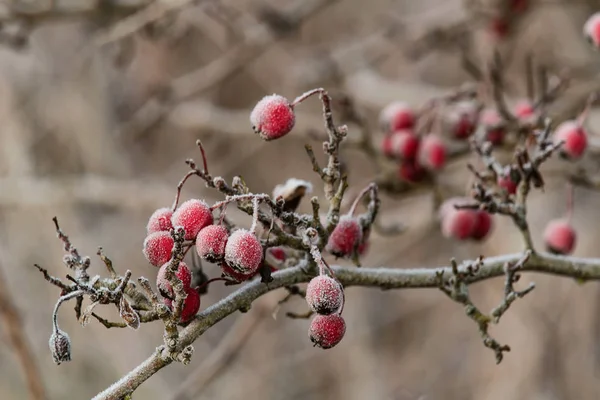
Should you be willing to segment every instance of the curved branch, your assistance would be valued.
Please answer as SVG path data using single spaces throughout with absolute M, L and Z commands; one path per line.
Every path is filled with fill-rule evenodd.
M 301 267 L 297 266 L 273 273 L 273 281 L 267 285 L 255 280 L 199 313 L 194 321 L 181 331 L 179 344 L 180 350 L 191 344 L 211 327 L 229 315 L 240 309 L 248 309 L 252 302 L 269 291 L 288 286 L 309 281 L 312 277 L 305 273 Z M 445 282 L 452 277 L 452 269 L 448 266 L 433 268 L 409 269 L 377 268 L 359 268 L 334 266 L 335 275 L 344 286 L 379 287 L 383 289 L 418 288 L 438 288 L 440 284 L 440 275 L 443 271 L 442 281 Z M 542 273 L 574 278 L 581 281 L 600 280 L 600 259 L 567 257 L 544 254 L 533 254 L 520 271 Z M 122 398 L 132 392 L 155 373 L 172 362 L 158 350 L 149 358 L 110 387 L 96 396 L 93 400 L 114 400 Z M 465 277 L 464 283 L 473 283 L 505 275 L 504 266 L 508 263 L 518 262 L 524 256 L 519 253 L 486 259 L 479 270 Z M 464 270 L 472 261 L 462 263 L 458 270 Z

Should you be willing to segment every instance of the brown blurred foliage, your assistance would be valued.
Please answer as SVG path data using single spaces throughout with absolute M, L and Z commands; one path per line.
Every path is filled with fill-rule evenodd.
M 489 35 L 489 15 L 475 10 L 493 8 L 498 1 L 331 0 L 295 28 L 273 17 L 273 12 L 299 3 L 292 0 L 269 2 L 224 0 L 197 2 L 128 37 L 85 53 L 97 35 L 123 16 L 91 14 L 45 22 L 32 31 L 28 46 L 17 50 L 5 45 L 0 50 L 0 266 L 24 323 L 24 332 L 39 366 L 50 399 L 90 398 L 146 358 L 161 341 L 161 323 L 143 325 L 139 331 L 106 329 L 95 321 L 83 329 L 65 306 L 58 318 L 73 341 L 73 361 L 56 367 L 48 350 L 52 307 L 58 291 L 46 283 L 32 265 L 38 263 L 57 276 L 65 276 L 61 245 L 55 237 L 51 219 L 55 215 L 83 254 L 94 255 L 101 245 L 119 270 L 132 269 L 134 276 L 153 277 L 157 271 L 144 260 L 141 249 L 147 218 L 155 208 L 170 204 L 187 157 L 196 157 L 195 139 L 200 138 L 207 149 L 211 172 L 229 179 L 240 173 L 255 192 L 267 192 L 290 176 L 313 181 L 319 187 L 303 149 L 308 129 L 321 127 L 318 102 L 302 104 L 293 134 L 280 141 L 265 144 L 253 134 L 247 117 L 256 100 L 273 91 L 291 98 L 317 85 L 352 96 L 375 129 L 377 111 L 391 100 L 400 99 L 416 105 L 470 78 L 461 66 L 456 40 L 467 32 L 474 60 L 484 66 L 495 47 L 506 57 L 507 90 L 514 100 L 526 95 L 522 72 L 528 55 L 555 74 L 567 68 L 574 84 L 551 111 L 560 116 L 575 112 L 592 89 L 599 88 L 600 56 L 589 48 L 581 36 L 582 23 L 600 2 L 533 0 L 529 10 L 515 22 L 507 39 L 495 43 Z M 308 321 L 285 319 L 284 310 L 305 311 L 300 299 L 287 303 L 274 320 L 270 313 L 284 292 L 269 293 L 248 312 L 226 320 L 197 340 L 191 366 L 171 365 L 144 384 L 133 397 L 143 399 L 169 399 L 191 373 L 203 384 L 189 385 L 190 399 L 573 399 L 597 399 L 600 393 L 600 289 L 592 283 L 581 286 L 572 281 L 545 276 L 525 276 L 539 284 L 533 294 L 512 308 L 494 334 L 513 349 L 499 366 L 480 342 L 475 329 L 457 305 L 435 290 L 382 292 L 377 290 L 350 288 L 347 292 L 347 335 L 341 344 L 328 352 L 311 347 L 307 337 Z M 384 198 L 382 221 L 407 223 L 409 232 L 397 237 L 375 236 L 364 265 L 406 267 L 445 265 L 452 256 L 460 259 L 519 250 L 519 236 L 510 222 L 498 219 L 492 237 L 482 245 L 453 243 L 442 238 L 431 216 L 431 194 L 424 193 L 402 198 Z M 229 77 L 191 94 L 184 95 L 191 82 L 174 79 L 221 59 L 247 35 L 268 25 L 290 33 L 248 50 Z M 580 233 L 577 255 L 593 255 L 600 228 L 599 195 L 593 191 L 577 190 L 574 223 Z M 549 177 L 546 190 L 531 197 L 530 223 L 538 246 L 544 224 L 564 210 L 563 181 Z M 6 335 L 0 336 L 0 399 L 27 398 L 23 377 Z M 230 355 L 216 372 L 204 364 L 226 333 L 246 319 L 255 320 L 242 348 Z M 353 192 L 364 186 L 373 172 L 363 154 L 345 151 Z M 440 179 L 458 194 L 468 186 L 464 159 L 450 165 Z M 475 299 L 491 308 L 502 293 L 500 281 L 490 281 L 473 287 Z M 219 194 L 192 180 L 183 194 L 217 201 Z M 215 284 L 202 300 L 204 307 L 232 290 Z M 203 70 L 200 79 L 209 79 L 221 69 Z M 592 112 L 591 129 L 600 129 L 599 116 Z M 105 272 L 95 257 L 92 274 Z M 173 90 L 182 97 L 172 103 Z M 443 34 L 430 36 L 436 28 Z

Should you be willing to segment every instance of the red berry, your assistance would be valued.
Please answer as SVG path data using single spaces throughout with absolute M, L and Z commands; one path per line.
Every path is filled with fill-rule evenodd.
M 494 145 L 501 145 L 504 139 L 505 133 L 505 128 L 501 117 L 498 112 L 494 109 L 487 109 L 482 112 L 480 120 L 484 130 L 485 138 Z
M 265 97 L 258 102 L 251 113 L 250 118 L 254 131 L 259 134 L 262 139 L 268 141 L 280 138 L 290 132 L 294 126 L 295 122 L 295 116 L 293 108 L 289 102 L 285 97 L 274 94 Z
M 476 220 L 474 229 L 472 233 L 471 238 L 479 241 L 484 239 L 488 235 L 491 230 L 492 226 L 492 216 L 488 212 L 481 210 L 477 210 L 479 211 L 475 211 Z
M 498 186 L 508 194 L 515 194 L 519 183 L 515 178 L 512 173 L 510 168 L 507 168 L 498 176 L 497 180 Z
M 231 234 L 227 242 L 225 250 L 225 261 L 232 269 L 241 274 L 246 275 L 250 275 L 256 272 L 262 263 L 263 255 L 263 249 L 261 243 L 254 233 L 243 229 L 239 229 Z
M 158 231 L 170 231 L 173 227 L 171 221 L 172 213 L 173 215 L 171 208 L 165 207 L 156 210 L 151 216 L 148 222 L 147 227 L 147 235 Z
M 440 209 L 441 223 L 441 230 L 444 237 L 462 240 L 470 238 L 474 233 L 477 221 L 476 211 L 468 209 L 456 209 L 454 205 L 460 205 L 465 203 L 467 199 L 457 198 L 446 200 Z
M 327 249 L 329 252 L 337 257 L 344 257 L 351 256 L 359 244 L 362 238 L 362 229 L 357 219 L 349 215 L 345 215 L 340 218 L 338 224 L 332 232 L 329 237 L 327 245 Z
M 147 236 L 143 244 L 143 254 L 151 264 L 158 267 L 170 260 L 172 250 L 174 246 L 174 241 L 169 232 L 159 231 L 160 232 L 155 232 Z
M 600 47 L 600 12 L 597 12 L 590 16 L 584 25 L 583 30 L 584 35 L 591 44 L 597 49 Z
M 417 154 L 419 147 L 419 138 L 410 130 L 401 130 L 395 131 L 391 134 L 391 154 L 403 160 L 414 160 Z
M 332 314 L 340 309 L 344 298 L 343 290 L 339 283 L 334 279 L 325 275 L 320 275 L 310 280 L 306 290 L 306 300 L 310 308 L 318 314 L 325 315 Z
M 170 298 L 174 298 L 174 293 L 170 282 L 166 278 L 166 271 L 171 262 L 167 262 L 161 266 L 157 275 L 157 287 L 160 293 L 163 297 Z M 184 262 L 180 262 L 178 269 L 175 274 L 182 282 L 184 289 L 186 290 L 190 288 L 191 282 L 191 272 L 188 267 Z
M 408 104 L 401 102 L 392 102 L 381 111 L 379 119 L 381 128 L 385 132 L 390 132 L 398 130 L 414 128 L 416 118 L 414 112 Z
M 562 123 L 557 127 L 554 136 L 555 143 L 562 141 L 564 142 L 560 150 L 561 154 L 565 157 L 571 159 L 576 159 L 582 156 L 587 146 L 587 135 L 583 127 L 576 121 L 570 120 Z
M 442 168 L 446 161 L 446 147 L 443 141 L 436 135 L 429 134 L 425 137 L 422 142 L 420 147 L 418 160 L 420 164 L 432 170 L 438 170 Z
M 191 199 L 181 204 L 177 210 L 173 213 L 172 220 L 172 224 L 174 227 L 181 226 L 185 229 L 185 240 L 194 240 L 201 229 L 212 224 L 213 222 L 213 217 L 209 206 L 203 201 L 195 199 Z
M 517 118 L 521 123 L 530 125 L 534 124 L 537 120 L 538 116 L 533 105 L 530 101 L 526 100 L 522 100 L 516 104 L 514 109 L 514 113 Z
M 310 339 L 314 345 L 323 349 L 328 349 L 333 347 L 339 343 L 344 336 L 346 329 L 346 325 L 344 320 L 339 314 L 334 314 L 330 315 L 317 315 L 311 322 L 309 330 L 309 335 Z
M 180 322 L 184 323 L 188 322 L 193 319 L 199 310 L 201 301 L 199 293 L 195 289 L 189 288 L 186 291 L 187 296 L 184 302 L 180 317 Z M 167 298 L 164 298 L 163 301 L 166 306 L 170 309 L 172 309 L 173 301 Z
M 286 257 L 286 254 L 283 248 L 281 247 L 271 247 L 273 248 L 269 248 L 268 250 L 272 255 L 274 258 L 280 261 L 285 261 Z
M 210 262 L 215 263 L 223 260 L 225 253 L 225 249 L 229 234 L 226 228 L 221 225 L 209 225 L 201 230 L 196 237 L 196 249 L 197 253 L 201 258 Z
M 243 282 L 251 278 L 256 274 L 254 273 L 246 274 L 242 274 L 236 271 L 224 262 L 220 264 L 221 269 L 224 275 L 232 279 L 237 282 Z
M 412 183 L 416 183 L 422 180 L 426 176 L 424 168 L 420 166 L 420 165 L 413 161 L 404 161 L 400 164 L 398 172 L 399 178 L 405 181 Z
M 476 106 L 473 102 L 464 101 L 456 104 L 449 115 L 448 119 L 450 131 L 452 136 L 457 139 L 466 139 L 474 133 L 478 116 L 478 110 Z
M 506 19 L 498 17 L 495 17 L 491 22 L 491 30 L 494 35 L 497 39 L 502 39 L 506 37 L 508 33 L 509 29 L 509 23 Z
M 548 251 L 558 254 L 562 254 L 564 255 L 569 254 L 573 251 L 576 241 L 576 233 L 574 229 L 571 225 L 568 220 L 562 219 L 558 219 L 549 222 L 544 231 L 544 240 Z

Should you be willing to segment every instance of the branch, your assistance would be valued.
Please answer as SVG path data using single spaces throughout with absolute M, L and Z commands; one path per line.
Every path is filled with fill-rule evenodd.
M 267 285 L 255 280 L 199 313 L 196 318 L 181 332 L 178 347 L 182 349 L 192 343 L 212 326 L 238 310 L 249 308 L 252 302 L 266 293 L 283 287 L 309 281 L 312 277 L 306 274 L 300 265 L 273 273 L 273 281 Z M 383 289 L 418 288 L 438 288 L 440 283 L 439 275 L 443 272 L 445 281 L 452 276 L 452 268 L 448 266 L 436 268 L 402 269 L 382 268 L 358 268 L 334 266 L 335 277 L 346 287 L 352 286 L 379 287 Z M 572 257 L 562 257 L 544 253 L 534 253 L 518 271 L 523 272 L 535 272 L 573 278 L 581 281 L 600 280 L 600 259 L 588 259 Z M 131 393 L 154 374 L 173 361 L 168 357 L 164 357 L 161 348 L 145 361 L 110 387 L 96 396 L 93 400 L 110 400 L 119 399 Z M 503 256 L 489 258 L 483 261 L 478 271 L 464 277 L 464 282 L 469 284 L 505 275 L 505 263 L 516 263 L 523 258 L 523 254 L 512 254 Z M 474 262 L 470 261 L 460 265 L 457 270 L 462 271 Z

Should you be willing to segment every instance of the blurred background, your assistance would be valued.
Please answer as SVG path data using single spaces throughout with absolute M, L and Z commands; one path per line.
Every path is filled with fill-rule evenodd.
M 253 105 L 266 94 L 276 93 L 292 98 L 313 87 L 324 87 L 334 96 L 350 96 L 378 140 L 377 115 L 384 105 L 399 99 L 416 107 L 472 79 L 460 64 L 464 52 L 484 70 L 496 49 L 504 59 L 507 93 L 511 101 L 525 97 L 524 62 L 529 57 L 555 75 L 567 70 L 572 84 L 549 111 L 560 118 L 580 110 L 588 94 L 600 88 L 600 57 L 581 35 L 585 19 L 600 7 L 600 1 L 568 0 L 418 0 L 209 0 L 158 2 L 147 0 L 1 0 L 0 5 L 0 268 L 1 278 L 0 399 L 29 399 L 25 376 L 10 333 L 19 318 L 23 329 L 16 333 L 28 347 L 48 399 L 89 399 L 147 358 L 162 341 L 162 323 L 145 324 L 139 331 L 105 328 L 96 321 L 82 329 L 68 305 L 60 310 L 59 323 L 72 339 L 72 361 L 56 367 L 48 349 L 52 310 L 59 293 L 32 265 L 37 262 L 55 276 L 65 277 L 62 244 L 57 240 L 51 218 L 55 215 L 80 252 L 93 258 L 91 274 L 106 273 L 95 252 L 101 245 L 121 273 L 130 268 L 135 276 L 155 277 L 156 271 L 141 254 L 147 219 L 156 208 L 172 204 L 177 182 L 186 171 L 185 158 L 200 158 L 194 141 L 200 137 L 206 147 L 211 174 L 229 179 L 240 173 L 254 192 L 268 192 L 291 176 L 314 182 L 316 196 L 324 196 L 302 145 L 321 146 L 308 133 L 323 130 L 318 99 L 314 98 L 298 106 L 297 126 L 287 138 L 266 144 L 253 134 L 248 118 Z M 197 340 L 191 365 L 172 364 L 143 384 L 133 397 L 137 399 L 393 399 L 403 400 L 596 399 L 600 397 L 600 289 L 596 283 L 579 285 L 568 279 L 524 274 L 519 285 L 535 280 L 537 290 L 513 306 L 491 334 L 513 349 L 499 366 L 461 307 L 436 290 L 384 291 L 349 287 L 345 312 L 348 328 L 343 342 L 327 352 L 312 347 L 307 335 L 308 321 L 286 319 L 285 311 L 305 312 L 306 304 L 298 297 L 273 315 L 284 291 L 276 291 L 258 300 L 247 314 L 235 313 Z M 403 223 L 409 228 L 402 236 L 374 235 L 363 265 L 408 268 L 447 265 L 450 258 L 464 259 L 519 251 L 522 238 L 508 220 L 497 218 L 491 237 L 481 244 L 453 242 L 442 237 L 433 215 L 431 191 L 421 190 L 398 196 L 383 196 L 381 219 L 385 224 Z M 600 230 L 599 193 L 577 187 L 574 224 L 579 233 L 576 256 L 597 256 Z M 549 174 L 544 192 L 536 191 L 530 198 L 530 221 L 536 245 L 542 248 L 541 233 L 546 222 L 565 213 L 565 180 Z M 346 148 L 342 154 L 350 173 L 350 193 L 356 193 L 374 176 L 372 165 L 361 151 Z M 501 278 L 472 286 L 473 299 L 484 311 L 493 308 L 503 295 Z M 453 161 L 438 178 L 456 194 L 464 194 L 468 184 L 465 157 Z M 182 196 L 219 200 L 221 195 L 191 179 Z M 205 308 L 234 289 L 215 284 L 201 302 Z M 592 111 L 589 125 L 591 133 L 600 130 L 600 118 Z M 116 311 L 107 306 L 97 312 L 114 320 Z M 547 168 L 560 171 L 565 162 L 553 161 Z M 217 276 L 217 269 L 207 265 L 207 274 Z

